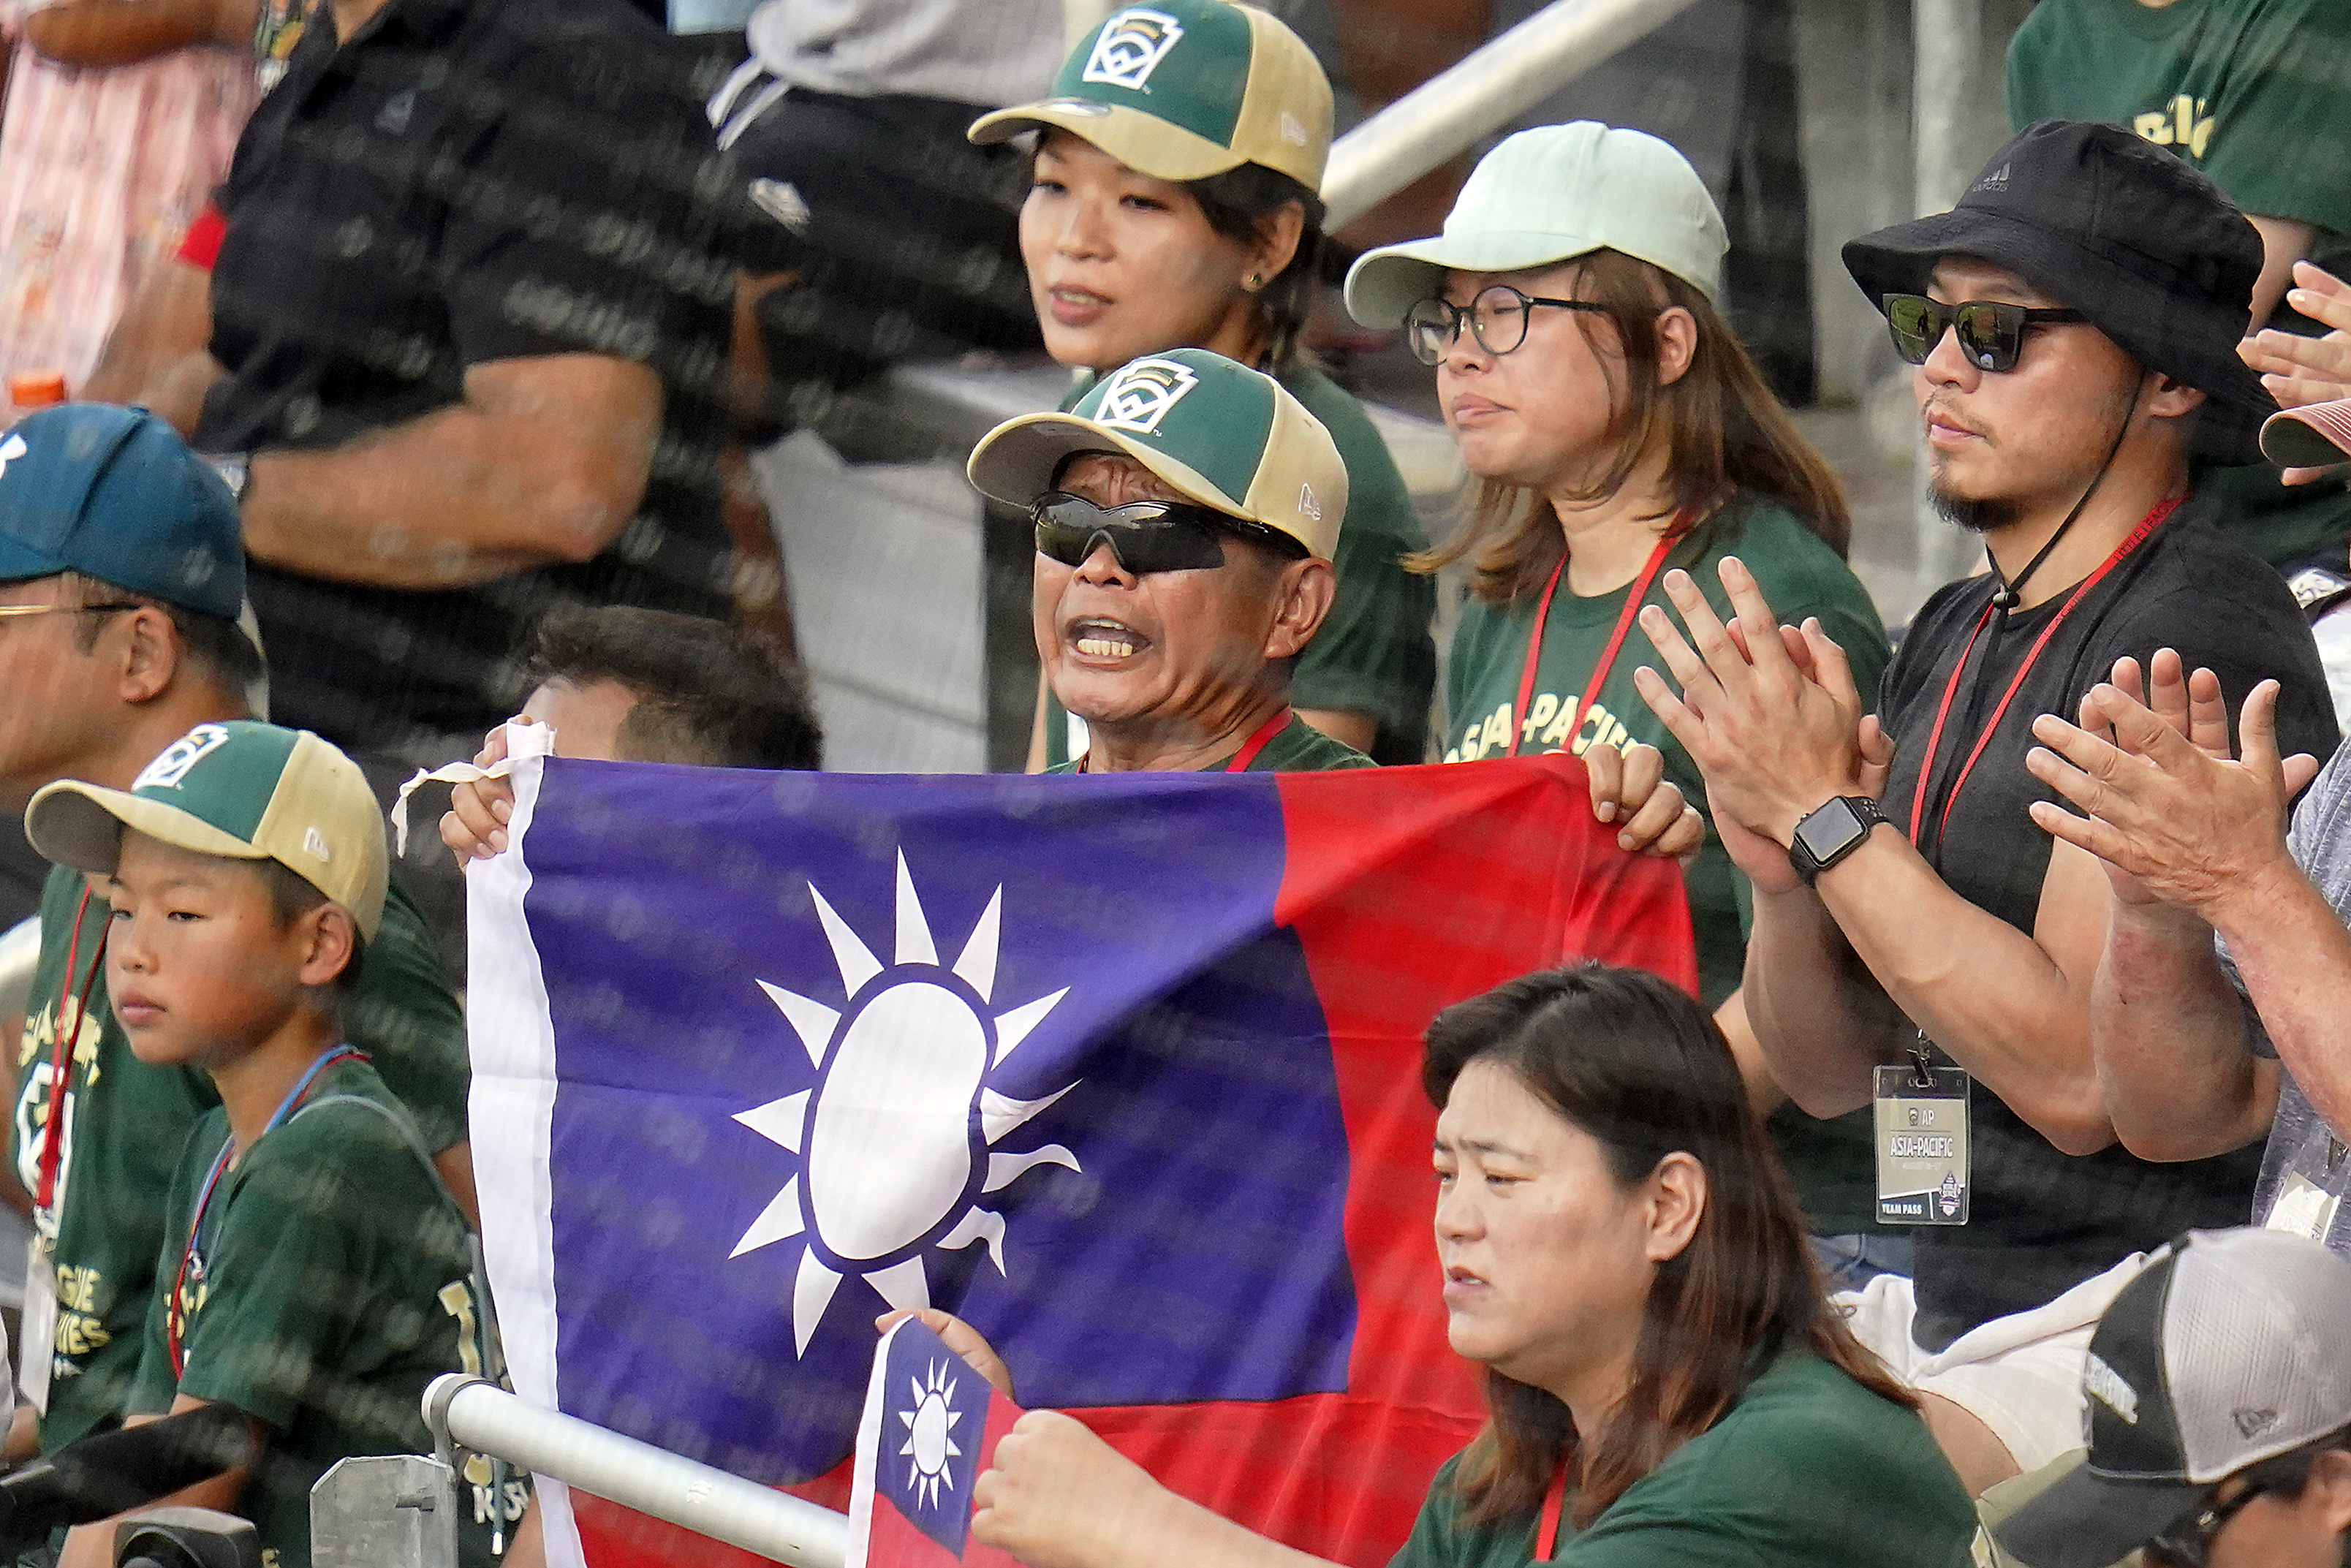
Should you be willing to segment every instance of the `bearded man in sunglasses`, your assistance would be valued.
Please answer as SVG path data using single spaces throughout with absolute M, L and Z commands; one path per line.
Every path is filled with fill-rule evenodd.
M 2127 656 L 2142 670 L 2158 646 L 2218 674 L 2231 714 L 2260 680 L 2279 680 L 2282 747 L 2325 757 L 2337 739 L 2324 675 L 2298 608 L 2273 570 L 2223 536 L 2228 502 L 2190 489 L 2190 446 L 2226 461 L 2251 461 L 2268 396 L 2235 354 L 2263 256 L 2259 234 L 2199 172 L 2119 127 L 2049 121 L 2023 132 L 1993 156 L 1956 210 L 1852 241 L 1844 258 L 1912 364 L 1937 507 L 1985 541 L 1989 570 L 1938 591 L 1915 618 L 1876 695 L 1856 694 L 1839 649 L 1812 624 L 1785 637 L 1743 568 L 1723 564 L 1736 622 L 1726 628 L 1687 580 L 1666 579 L 1687 639 L 1655 607 L 1643 622 L 1681 691 L 1643 671 L 1642 692 L 1700 767 L 1726 845 L 1756 890 L 1745 982 L 1750 1017 L 1776 1080 L 1816 1117 L 1876 1103 L 1879 1218 L 1914 1227 L 1914 1280 L 1883 1279 L 1848 1299 L 1855 1333 L 1921 1395 L 1923 1413 L 1973 1492 L 2079 1444 L 2084 1364 L 2097 1315 L 2170 1236 L 2241 1220 L 2260 1170 L 2260 1139 L 2212 1159 L 2156 1165 L 2118 1144 L 2090 1041 L 2090 1002 L 2114 899 L 2145 895 L 2032 822 L 2028 808 L 2055 797 L 2024 766 L 2038 715 L 2067 715 Z

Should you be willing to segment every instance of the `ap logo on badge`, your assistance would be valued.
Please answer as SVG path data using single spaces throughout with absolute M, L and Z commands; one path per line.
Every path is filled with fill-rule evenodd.
M 1178 19 L 1156 10 L 1138 7 L 1126 10 L 1108 20 L 1098 36 L 1081 76 L 1081 81 L 1104 84 L 1135 91 L 1144 91 L 1150 76 L 1185 34 Z
M 1155 434 L 1166 413 L 1198 383 L 1195 371 L 1178 361 L 1148 357 L 1130 363 L 1107 385 L 1094 417 L 1101 425 L 1147 434 Z

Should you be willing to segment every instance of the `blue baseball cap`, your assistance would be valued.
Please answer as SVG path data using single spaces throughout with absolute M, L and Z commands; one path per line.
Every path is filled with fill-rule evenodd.
M 74 403 L 41 410 L 0 434 L 0 582 L 73 571 L 188 609 L 236 621 L 246 598 L 246 571 L 239 510 L 225 483 L 166 422 L 145 410 L 98 403 Z

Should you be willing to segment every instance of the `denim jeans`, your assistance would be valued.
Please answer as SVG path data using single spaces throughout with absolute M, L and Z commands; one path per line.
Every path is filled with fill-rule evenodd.
M 1908 1275 L 1912 1269 L 1912 1243 L 1908 1235 L 1889 1230 L 1810 1237 L 1811 1249 L 1823 1271 L 1829 1292 L 1861 1290 L 1872 1278 L 1886 1273 Z

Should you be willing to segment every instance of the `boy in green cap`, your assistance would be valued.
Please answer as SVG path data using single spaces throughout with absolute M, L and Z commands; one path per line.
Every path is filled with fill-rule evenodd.
M 465 1226 L 406 1113 L 339 1026 L 339 999 L 352 990 L 384 911 L 388 863 L 381 816 L 359 768 L 319 737 L 256 722 L 200 724 L 151 763 L 128 791 L 63 779 L 34 796 L 26 834 L 45 856 L 104 881 L 112 913 L 105 958 L 112 1009 L 142 1063 L 204 1068 L 223 1102 L 195 1124 L 179 1160 L 130 1417 L 131 1423 L 220 1403 L 246 1415 L 254 1438 L 247 1461 L 180 1495 L 180 1500 L 240 1511 L 257 1525 L 266 1565 L 298 1568 L 309 1562 L 309 1488 L 341 1457 L 430 1450 L 419 1407 L 423 1386 L 443 1371 L 480 1370 L 482 1332 Z M 105 1563 L 110 1532 L 89 1526 L 68 1536 L 65 1563 Z

